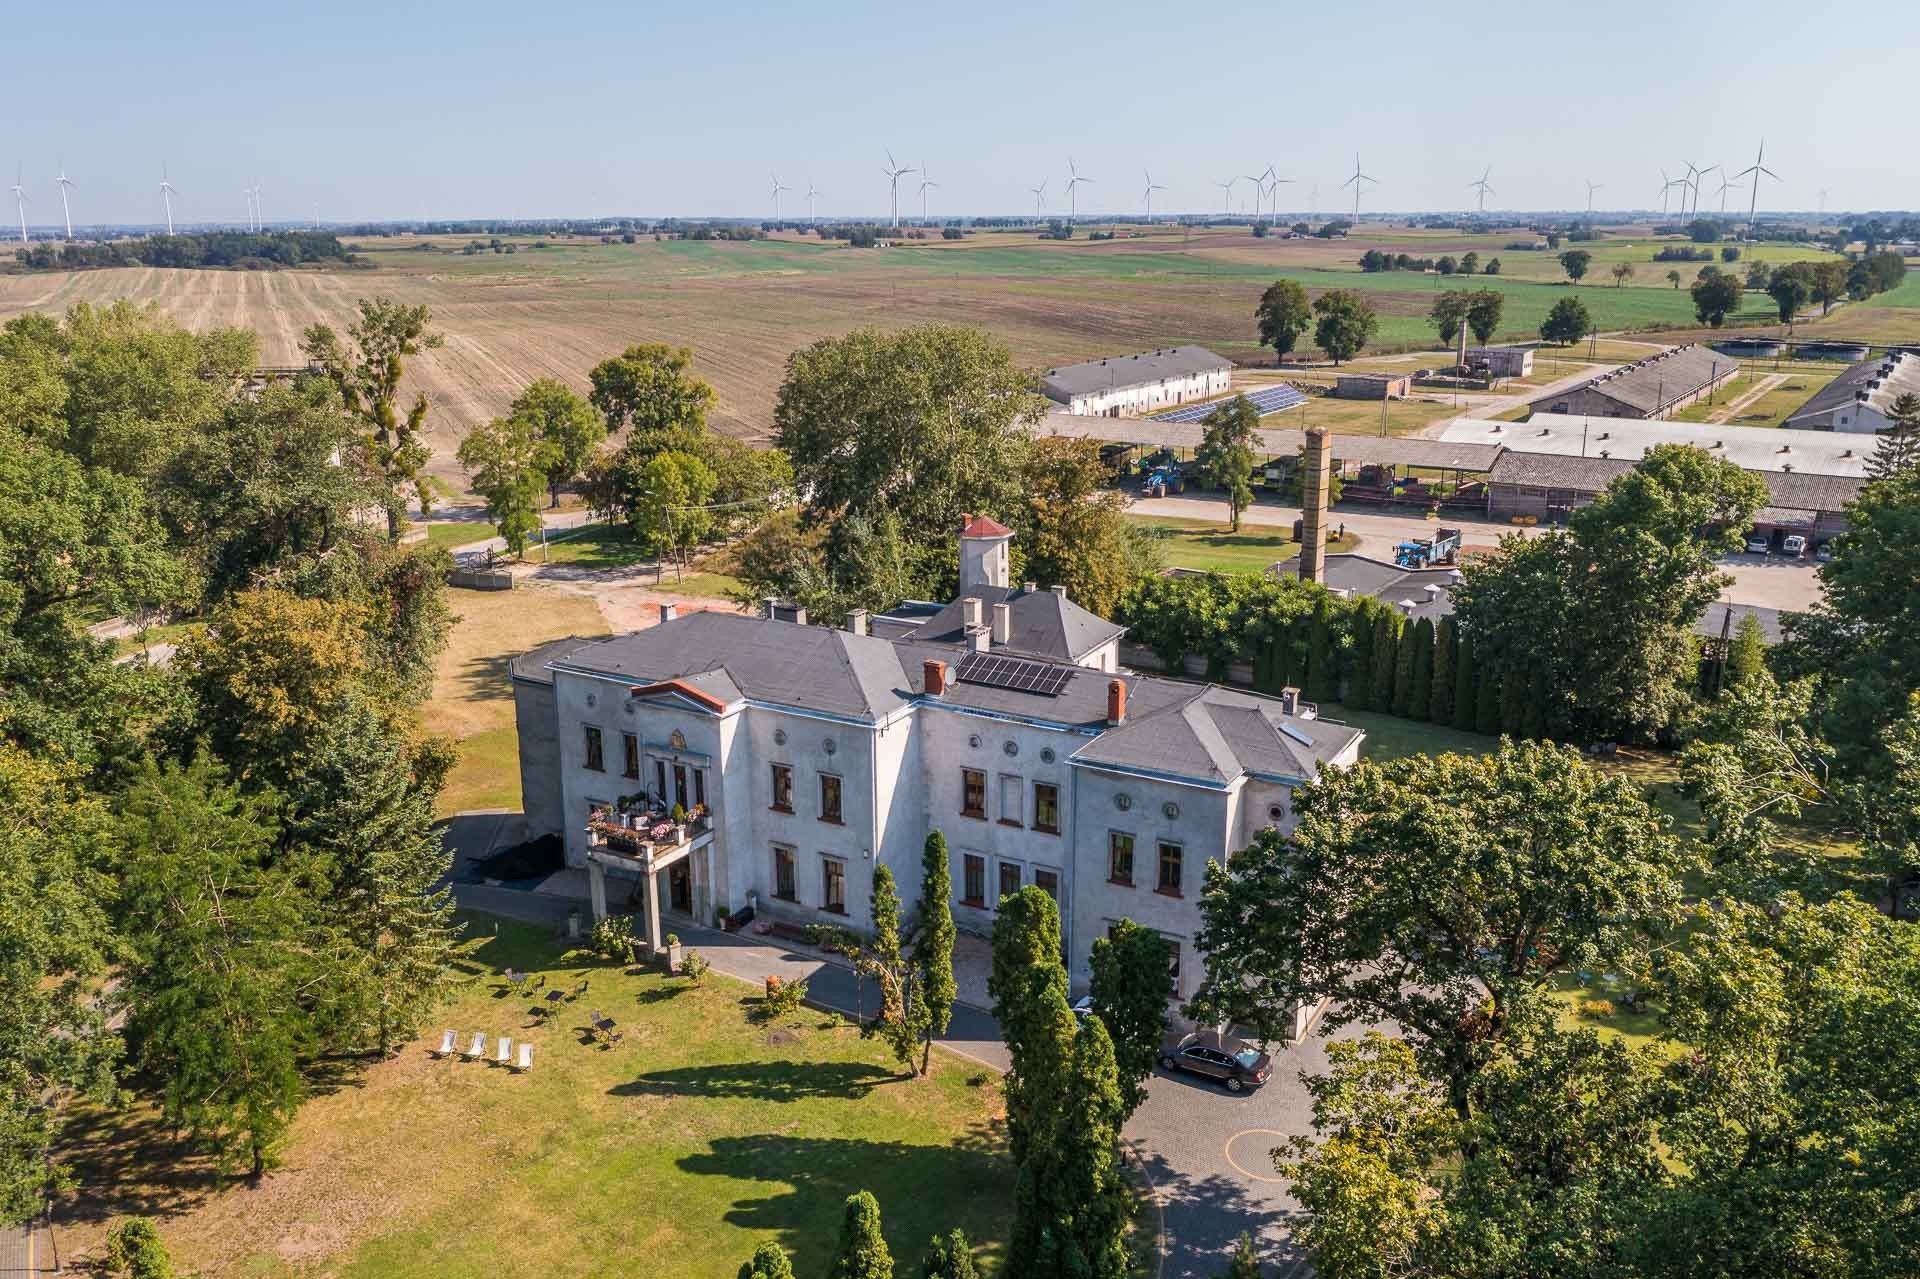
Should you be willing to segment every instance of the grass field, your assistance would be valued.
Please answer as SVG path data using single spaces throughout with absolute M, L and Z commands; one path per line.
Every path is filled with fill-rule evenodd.
M 513 700 L 507 669 L 510 658 L 549 640 L 571 635 L 594 636 L 607 634 L 607 626 L 594 602 L 587 597 L 524 584 L 508 592 L 451 591 L 449 597 L 457 619 L 437 666 L 432 694 L 422 713 L 425 729 L 454 738 L 460 756 L 440 796 L 439 810 L 442 815 L 479 808 L 519 808 L 521 799 Z
M 752 1022 L 752 988 L 714 974 L 698 986 L 652 971 L 626 971 L 560 948 L 547 930 L 482 916 L 463 916 L 470 937 L 464 985 L 428 1032 L 435 1043 L 440 1025 L 533 1041 L 536 1066 L 524 1075 L 476 1062 L 430 1060 L 424 1039 L 362 1073 L 351 1071 L 324 1087 L 299 1116 L 282 1167 L 255 1189 L 225 1179 L 177 1147 L 147 1110 L 105 1116 L 71 1154 L 86 1194 L 61 1225 L 68 1254 L 97 1241 L 113 1215 L 150 1211 L 183 1272 L 273 1278 L 312 1275 L 398 1279 L 453 1277 L 652 1275 L 730 1279 L 758 1242 L 773 1240 L 792 1251 L 797 1274 L 822 1275 L 830 1262 L 845 1196 L 866 1187 L 879 1197 L 889 1244 L 904 1274 L 935 1231 L 964 1228 L 991 1264 L 1011 1209 L 1012 1168 L 1006 1154 L 995 1073 L 937 1052 L 928 1080 L 902 1079 L 885 1048 L 843 1019 L 808 1009 L 781 1023 Z M 508 966 L 545 975 L 551 988 L 590 981 L 589 995 L 560 1009 L 549 1026 L 529 1029 L 528 1000 L 511 998 L 495 975 Z M 611 1049 L 592 1045 L 585 1021 L 589 1006 L 611 1015 L 626 1037 Z
M 632 245 L 556 240 L 550 248 L 463 255 L 457 239 L 425 253 L 416 239 L 368 240 L 360 246 L 377 271 L 200 272 L 141 268 L 62 274 L 0 275 L 0 317 L 124 298 L 155 305 L 195 328 L 242 324 L 258 332 L 265 364 L 296 363 L 299 333 L 312 322 L 344 326 L 357 297 L 379 294 L 429 306 L 447 343 L 412 361 L 404 393 L 426 391 L 434 404 L 427 428 L 436 473 L 463 485 L 450 455 L 469 427 L 498 414 L 529 380 L 553 375 L 583 389 L 588 368 L 634 341 L 661 340 L 694 347 L 697 370 L 719 390 L 715 426 L 746 438 L 765 437 L 786 355 L 805 343 L 867 325 L 891 329 L 934 320 L 979 325 L 1006 341 L 1020 362 L 1035 367 L 1178 342 L 1200 342 L 1238 360 L 1264 363 L 1251 318 L 1260 291 L 1278 275 L 1297 279 L 1314 292 L 1339 286 L 1364 291 L 1381 313 L 1378 346 L 1424 348 L 1433 340 L 1426 313 L 1441 287 L 1487 287 L 1506 295 L 1505 336 L 1530 336 L 1553 303 L 1570 292 L 1582 297 L 1603 329 L 1692 325 L 1687 294 L 1660 287 L 1567 286 L 1529 278 L 1512 253 L 1500 277 L 1360 273 L 1353 263 L 1372 244 L 1428 255 L 1474 247 L 1487 258 L 1489 238 L 1372 227 L 1349 241 L 1256 239 L 1241 229 L 1186 233 L 1167 227 L 1139 240 L 1040 242 L 1028 232 L 973 235 L 959 242 L 927 241 L 892 250 L 856 250 L 793 238 L 747 243 L 643 240 Z
M 1296 554 L 1299 548 L 1285 530 L 1268 525 L 1244 524 L 1237 534 L 1226 524 L 1166 517 L 1132 516 L 1131 522 L 1160 533 L 1167 566 L 1222 572 L 1263 572 L 1272 564 Z M 1329 550 L 1347 550 L 1359 540 L 1353 535 L 1330 539 Z

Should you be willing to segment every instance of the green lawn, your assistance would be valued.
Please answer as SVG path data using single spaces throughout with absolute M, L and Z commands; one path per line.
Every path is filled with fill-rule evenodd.
M 1241 531 L 1232 533 L 1227 524 L 1167 517 L 1129 516 L 1131 523 L 1151 529 L 1161 536 L 1167 566 L 1222 572 L 1264 572 L 1270 565 L 1296 554 L 1299 548 L 1284 527 L 1243 523 Z M 1345 549 L 1359 540 L 1351 536 L 1343 541 L 1335 538 L 1329 549 Z
M 157 1193 L 180 1209 L 157 1222 L 177 1261 L 189 1273 L 272 1277 L 320 1274 L 375 1277 L 673 1275 L 682 1279 L 730 1279 L 758 1242 L 773 1240 L 791 1250 L 798 1275 L 826 1272 L 846 1195 L 866 1187 L 880 1198 L 889 1245 L 905 1274 L 935 1232 L 963 1227 L 991 1264 L 1013 1207 L 997 1073 L 939 1052 L 928 1080 L 903 1079 L 885 1048 L 842 1018 L 807 1009 L 778 1024 L 752 1021 L 757 991 L 714 974 L 698 987 L 650 969 L 627 971 L 563 949 L 548 929 L 469 914 L 468 976 L 451 1005 L 396 1057 L 319 1092 L 300 1115 L 281 1168 L 256 1190 L 220 1179 L 136 1112 L 103 1122 L 74 1156 L 83 1187 L 97 1187 L 93 1212 L 68 1215 L 70 1252 L 103 1231 L 100 1208 Z M 534 1070 L 523 1075 L 482 1063 L 430 1059 L 441 1026 L 528 1039 L 537 1047 Z M 589 992 L 538 1028 L 496 975 L 508 965 L 546 978 L 549 989 L 590 982 Z M 592 1045 L 586 1025 L 590 1007 L 612 1016 L 625 1040 L 611 1049 Z
M 483 521 L 458 520 L 433 522 L 425 525 L 427 544 L 446 548 L 450 550 L 488 539 L 497 534 L 493 525 Z

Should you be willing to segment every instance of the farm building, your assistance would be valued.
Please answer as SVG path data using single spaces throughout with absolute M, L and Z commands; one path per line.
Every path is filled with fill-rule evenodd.
M 1892 428 L 1893 406 L 1902 395 L 1920 396 L 1920 356 L 1898 351 L 1889 353 L 1880 361 L 1853 365 L 1819 391 L 1785 421 L 1786 428 L 1853 433 L 1883 433 Z
M 1631 471 L 1636 461 L 1625 458 L 1560 455 L 1506 451 L 1494 463 L 1489 481 L 1487 512 L 1493 518 L 1533 517 L 1545 522 L 1561 522 L 1576 508 L 1589 502 L 1612 480 Z M 1769 504 L 1755 515 L 1754 528 L 1778 545 L 1788 533 L 1799 533 L 1816 544 L 1846 531 L 1845 505 L 1856 497 L 1863 483 L 1860 478 L 1776 470 L 1758 470 L 1770 490 Z
M 1738 372 L 1739 362 L 1708 347 L 1690 343 L 1628 365 L 1532 403 L 1534 412 L 1599 417 L 1653 419 L 1710 394 Z
M 1522 378 L 1531 374 L 1535 352 L 1532 347 L 1507 345 L 1503 346 L 1474 346 L 1466 349 L 1466 362 L 1469 368 L 1484 369 L 1489 376 L 1496 378 Z
M 1440 440 L 1459 445 L 1498 446 L 1510 452 L 1637 461 L 1650 448 L 1666 443 L 1696 446 L 1749 470 L 1862 477 L 1875 446 L 1871 441 L 1809 434 L 1787 434 L 1776 428 L 1650 420 L 1640 421 L 1537 413 L 1524 423 L 1461 419 L 1445 427 Z
M 1343 373 L 1338 375 L 1334 392 L 1336 398 L 1368 400 L 1403 399 L 1409 394 L 1412 383 L 1411 375 L 1366 373 Z
M 1225 394 L 1231 387 L 1231 362 L 1201 346 L 1188 345 L 1090 361 L 1051 369 L 1040 379 L 1044 394 L 1074 415 L 1114 417 L 1136 415 Z

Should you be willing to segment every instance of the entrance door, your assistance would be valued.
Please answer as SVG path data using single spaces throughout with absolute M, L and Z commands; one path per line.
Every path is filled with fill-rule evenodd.
M 668 868 L 669 884 L 669 909 L 679 914 L 692 914 L 691 885 L 690 865 L 685 859 Z
M 676 763 L 673 767 L 674 793 L 674 803 L 684 810 L 690 808 L 687 769 L 685 765 Z

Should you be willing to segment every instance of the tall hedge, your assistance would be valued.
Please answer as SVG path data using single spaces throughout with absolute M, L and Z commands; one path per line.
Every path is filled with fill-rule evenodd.
M 1417 722 L 1430 719 L 1435 667 L 1435 629 L 1430 619 L 1422 618 L 1409 630 L 1411 653 L 1410 685 L 1406 715 Z
M 1477 732 L 1488 735 L 1498 735 L 1501 730 L 1501 707 L 1504 682 L 1497 670 L 1486 668 L 1478 673 L 1475 714 L 1475 728 Z
M 1304 682 L 1308 698 L 1317 702 L 1339 700 L 1339 662 L 1333 634 L 1330 606 L 1323 600 L 1316 606 L 1309 628 L 1307 670 Z
M 1530 680 L 1524 672 L 1514 669 L 1509 669 L 1502 673 L 1498 721 L 1500 734 L 1517 738 L 1524 736 L 1527 709 L 1526 704 Z
M 1455 672 L 1458 642 L 1456 625 L 1451 617 L 1441 618 L 1436 628 L 1430 698 L 1428 708 L 1430 721 L 1443 725 L 1452 724 L 1455 689 Z
M 1393 673 L 1392 711 L 1396 716 L 1408 717 L 1412 706 L 1416 647 L 1417 626 L 1408 626 L 1403 623 L 1399 630 Z
M 1374 677 L 1374 645 L 1375 629 L 1364 611 L 1358 615 L 1357 623 L 1353 628 L 1353 642 L 1349 653 L 1348 678 L 1345 705 L 1354 710 L 1372 710 L 1375 704 Z
M 1379 710 L 1391 710 L 1394 705 L 1396 672 L 1401 631 L 1404 625 L 1404 617 L 1394 609 L 1382 609 L 1377 615 L 1373 633 L 1372 675 L 1373 681 L 1373 707 Z
M 1475 731 L 1477 727 L 1476 717 L 1477 675 L 1474 645 L 1471 636 L 1460 636 L 1455 662 L 1452 723 L 1455 728 L 1464 731 Z

